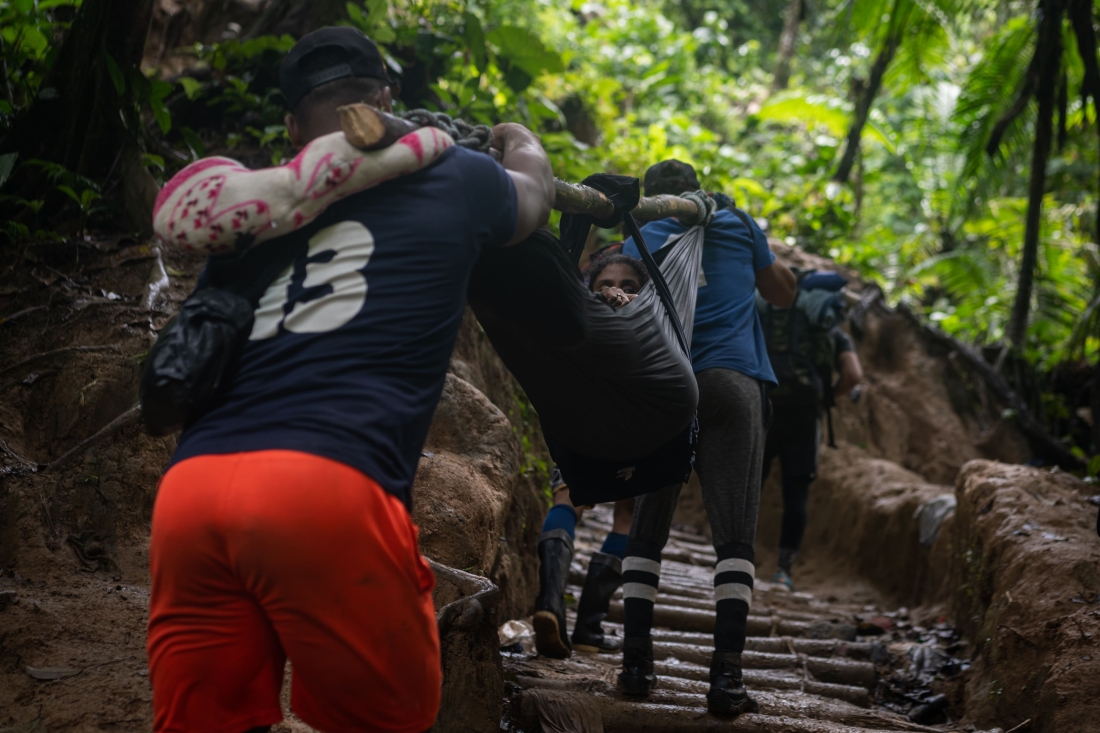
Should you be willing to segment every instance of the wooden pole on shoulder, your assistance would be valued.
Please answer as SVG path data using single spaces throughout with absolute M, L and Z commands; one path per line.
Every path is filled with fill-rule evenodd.
M 592 188 L 555 179 L 555 201 L 553 208 L 564 213 L 588 214 L 598 219 L 610 217 L 614 210 L 614 205 L 604 194 Z M 689 220 L 695 219 L 698 215 L 698 209 L 695 203 L 690 200 L 668 195 L 661 195 L 652 197 L 643 197 L 631 212 L 636 220 L 644 222 L 671 217 L 679 217 Z
M 393 144 L 404 135 L 416 130 L 418 126 L 411 122 L 364 104 L 354 104 L 338 108 L 342 128 L 349 143 L 362 150 L 376 150 Z M 555 201 L 553 208 L 564 213 L 587 214 L 597 219 L 610 217 L 614 211 L 614 205 L 604 194 L 590 187 L 555 179 Z M 636 208 L 631 212 L 636 220 L 644 222 L 671 217 L 680 217 L 690 221 L 698 216 L 698 208 L 693 201 L 668 195 L 641 198 Z

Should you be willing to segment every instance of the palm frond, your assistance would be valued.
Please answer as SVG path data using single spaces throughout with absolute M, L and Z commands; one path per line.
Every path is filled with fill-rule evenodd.
M 962 87 L 954 117 L 964 131 L 959 144 L 966 157 L 965 174 L 968 178 L 977 172 L 993 127 L 1014 101 L 1033 54 L 1036 41 L 1036 31 L 1032 18 L 1028 16 L 1018 16 L 1010 21 L 984 45 L 982 58 L 971 71 Z

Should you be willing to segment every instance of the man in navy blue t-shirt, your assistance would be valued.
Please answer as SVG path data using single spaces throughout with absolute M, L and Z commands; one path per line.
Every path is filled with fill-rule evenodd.
M 501 164 L 488 155 L 453 146 L 432 166 L 339 201 L 309 225 L 278 242 L 294 241 L 301 254 L 262 296 L 234 381 L 224 399 L 185 431 L 157 494 L 150 553 L 153 580 L 148 642 L 156 731 L 260 731 L 282 719 L 279 698 L 285 660 L 293 662 L 292 706 L 312 727 L 329 732 L 375 730 L 416 733 L 432 727 L 440 702 L 440 651 L 432 598 L 434 578 L 418 551 L 416 529 L 409 515 L 411 487 L 465 307 L 467 279 L 481 249 L 519 242 L 547 219 L 553 199 L 553 177 L 538 138 L 517 124 L 493 129 Z M 390 80 L 374 43 L 351 28 L 326 28 L 303 37 L 282 62 L 279 81 L 291 109 L 286 125 L 296 147 L 340 129 L 337 107 L 362 101 L 390 110 Z
M 741 661 L 754 576 L 753 549 L 759 501 L 767 416 L 766 385 L 775 383 L 755 303 L 755 290 L 778 307 L 787 307 L 795 300 L 795 276 L 771 254 L 765 235 L 747 215 L 723 208 L 706 227 L 692 342 L 693 367 L 699 386 L 699 442 L 695 466 L 701 481 L 704 504 L 710 521 L 718 562 L 714 576 L 716 604 L 715 651 L 711 663 L 708 708 L 715 714 L 737 714 L 757 707 L 743 686 Z M 660 571 L 661 550 L 667 541 L 680 484 L 638 498 L 623 570 L 625 616 L 623 669 L 619 683 L 627 694 L 647 695 L 654 682 L 651 629 Z M 644 181 L 646 196 L 697 191 L 701 188 L 691 165 L 669 159 L 648 169 Z M 640 230 L 648 245 L 656 250 L 686 230 L 677 219 L 663 219 L 647 225 Z M 631 240 L 624 245 L 623 254 L 638 256 L 637 244 Z

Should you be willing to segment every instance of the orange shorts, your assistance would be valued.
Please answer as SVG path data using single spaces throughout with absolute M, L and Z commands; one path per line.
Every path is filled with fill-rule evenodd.
M 432 597 L 434 577 L 418 551 L 417 531 L 403 503 L 358 471 L 339 462 L 300 452 L 274 450 L 190 458 L 174 466 L 162 479 L 153 515 L 150 555 L 152 586 L 147 644 L 156 732 L 239 733 L 281 721 L 280 694 L 286 657 L 293 663 L 291 707 L 308 725 L 328 733 L 372 730 L 417 733 L 433 726 L 441 695 L 440 649 Z

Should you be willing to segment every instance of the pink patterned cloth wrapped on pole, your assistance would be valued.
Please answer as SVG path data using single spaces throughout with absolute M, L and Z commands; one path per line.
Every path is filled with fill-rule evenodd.
M 207 158 L 191 164 L 174 176 L 159 193 L 154 207 L 154 231 L 162 241 L 188 251 L 216 254 L 228 252 L 240 245 L 251 246 L 295 231 L 321 214 L 329 205 L 342 198 L 431 165 L 454 142 L 444 131 L 426 126 L 402 137 L 393 145 L 374 151 L 357 150 L 340 131 L 313 140 L 290 162 L 282 166 L 252 171 L 233 159 L 219 157 Z

